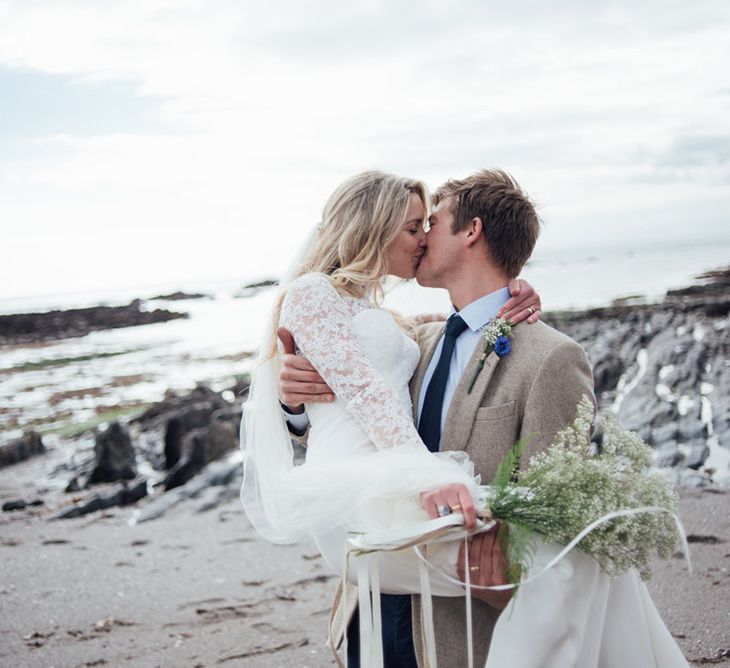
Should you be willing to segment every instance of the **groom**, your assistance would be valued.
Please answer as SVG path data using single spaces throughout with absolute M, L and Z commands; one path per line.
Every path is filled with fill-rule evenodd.
M 422 358 L 411 382 L 414 416 L 423 440 L 431 450 L 466 450 L 485 484 L 492 479 L 503 456 L 517 440 L 528 439 L 521 463 L 547 446 L 557 431 L 574 419 L 576 406 L 584 393 L 593 398 L 592 372 L 585 354 L 577 343 L 541 322 L 532 326 L 516 325 L 509 352 L 484 354 L 485 340 L 480 334 L 509 298 L 507 283 L 517 276 L 533 251 L 539 232 L 539 220 L 531 202 L 510 175 L 500 170 L 484 170 L 464 179 L 448 181 L 435 192 L 433 212 L 428 221 L 427 248 L 415 276 L 422 286 L 447 288 L 454 308 L 446 326 L 437 322 L 420 326 L 418 340 Z M 463 598 L 433 598 L 433 617 L 439 666 L 467 665 L 466 617 Z M 475 536 L 469 549 L 471 583 L 486 586 L 505 583 L 505 563 L 493 533 Z M 474 590 L 473 627 L 475 665 L 484 665 L 495 623 L 510 596 Z M 290 406 L 326 396 L 328 390 L 299 357 L 286 356 L 280 386 L 282 400 Z M 420 597 L 413 596 L 413 638 L 420 665 L 424 665 Z M 410 631 L 406 619 L 396 619 L 397 639 L 402 647 Z M 434 491 L 432 507 L 448 504 L 449 489 Z M 406 660 L 388 663 L 388 668 L 412 665 Z

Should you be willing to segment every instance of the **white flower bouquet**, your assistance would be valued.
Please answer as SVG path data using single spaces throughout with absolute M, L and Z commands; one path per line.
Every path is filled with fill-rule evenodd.
M 599 524 L 579 541 L 576 548 L 594 558 L 606 574 L 615 576 L 635 567 L 645 581 L 651 577 L 650 561 L 655 551 L 663 559 L 670 558 L 678 541 L 678 528 L 676 522 L 677 496 L 670 484 L 659 474 L 646 472 L 651 460 L 651 449 L 634 434 L 626 431 L 611 416 L 603 419 L 603 441 L 597 453 L 589 438 L 594 412 L 591 403 L 585 396 L 579 405 L 576 420 L 557 435 L 547 450 L 532 457 L 524 471 L 518 469 L 523 443 L 516 444 L 503 460 L 491 485 L 481 488 L 477 506 L 482 517 L 500 520 L 500 541 L 510 563 L 509 580 L 517 585 L 524 569 L 530 566 L 538 535 L 543 541 L 567 544 L 591 524 L 613 514 L 618 515 Z M 631 514 L 632 509 L 648 509 Z

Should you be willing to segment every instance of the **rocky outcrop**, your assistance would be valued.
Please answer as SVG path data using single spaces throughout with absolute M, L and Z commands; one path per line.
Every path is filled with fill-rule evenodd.
M 168 490 L 184 485 L 198 474 L 207 470 L 209 464 L 225 461 L 225 479 L 231 478 L 231 472 L 241 468 L 239 463 L 230 464 L 225 456 L 238 448 L 238 435 L 241 418 L 240 402 L 245 395 L 249 383 L 243 380 L 230 390 L 235 398 L 235 404 L 226 400 L 222 394 L 202 385 L 185 394 L 168 393 L 163 400 L 151 406 L 141 415 L 124 424 L 113 422 L 103 431 L 95 435 L 94 457 L 75 465 L 65 489 L 66 493 L 82 493 L 98 483 L 135 480 L 129 487 L 125 481 L 115 492 L 105 495 L 97 494 L 60 511 L 52 519 L 75 517 L 95 510 L 133 503 L 147 495 L 147 486 L 161 486 Z M 200 476 L 200 481 L 188 490 L 211 485 L 222 485 L 214 467 L 211 473 Z M 142 481 L 138 479 L 138 463 L 159 472 Z M 221 491 L 224 497 L 229 491 Z
M 235 296 L 238 298 L 247 298 L 255 295 L 262 291 L 278 285 L 279 281 L 275 279 L 267 279 L 262 281 L 250 283 L 243 286 L 241 288 Z
M 164 480 L 164 485 L 166 490 L 182 485 L 202 469 L 205 465 L 237 447 L 238 443 L 238 429 L 240 425 L 240 414 L 233 411 L 219 411 L 212 415 L 210 423 L 204 427 L 194 429 L 185 435 L 182 445 L 182 455 L 179 460 L 170 470 Z
M 26 432 L 20 437 L 12 440 L 0 446 L 0 467 L 2 467 L 22 461 L 34 455 L 45 453 L 45 448 L 40 434 L 32 430 Z
M 79 309 L 59 310 L 40 313 L 26 313 L 0 316 L 0 345 L 15 344 L 23 344 L 83 336 L 95 331 L 157 323 L 180 318 L 188 318 L 188 314 L 159 309 L 149 311 L 143 310 L 141 300 L 137 299 L 124 306 L 97 306 Z
M 138 441 L 145 456 L 156 469 L 168 471 L 164 483 L 167 489 L 183 484 L 210 462 L 238 446 L 238 433 L 241 417 L 241 407 L 230 403 L 220 394 L 200 384 L 190 394 L 180 395 L 170 394 L 162 401 L 154 405 L 129 424 L 138 434 Z M 240 399 L 245 391 L 243 388 L 236 388 L 233 395 Z
M 657 465 L 703 469 L 713 448 L 730 448 L 730 288 L 730 268 L 700 276 L 701 283 L 686 289 L 671 291 L 660 304 L 617 303 L 609 307 L 579 312 L 546 313 L 545 321 L 569 335 L 583 345 L 594 367 L 594 378 L 599 411 L 612 411 L 626 428 L 636 431 L 644 440 L 655 448 Z
M 203 385 L 186 394 L 168 393 L 164 400 L 151 406 L 142 414 L 125 425 L 115 422 L 96 436 L 93 459 L 77 465 L 66 487 L 66 493 L 83 493 L 96 484 L 122 480 L 122 485 L 110 493 L 95 493 L 52 514 L 49 519 L 77 517 L 97 510 L 135 503 L 147 495 L 148 488 L 162 486 L 166 491 L 178 487 L 186 491 L 174 495 L 170 493 L 158 495 L 149 514 L 160 514 L 183 498 L 194 495 L 211 486 L 223 486 L 206 501 L 205 507 L 213 507 L 233 494 L 235 485 L 228 483 L 241 474 L 241 463 L 225 456 L 237 449 L 241 410 L 237 403 L 232 404 L 220 394 Z M 161 473 L 145 479 L 138 478 L 137 461 L 144 462 Z M 243 382 L 232 389 L 238 401 L 246 393 L 247 383 Z
M 209 464 L 201 470 L 199 474 L 184 484 L 152 500 L 141 509 L 135 521 L 139 523 L 158 518 L 175 506 L 186 499 L 198 497 L 205 494 L 209 489 L 212 493 L 209 498 L 202 500 L 198 510 L 204 512 L 217 506 L 222 502 L 238 495 L 240 490 L 242 475 L 242 467 L 240 462 L 223 459 Z
M 82 516 L 96 511 L 113 507 L 131 505 L 147 495 L 147 483 L 144 479 L 130 487 L 127 483 L 122 483 L 116 490 L 108 494 L 94 494 L 89 498 L 65 507 L 49 516 L 47 520 L 65 519 Z
M 112 422 L 106 430 L 96 436 L 94 452 L 94 464 L 87 480 L 87 486 L 94 483 L 133 479 L 137 475 L 136 456 L 130 435 L 127 429 L 117 422 Z
M 7 501 L 2 504 L 2 512 L 10 512 L 18 510 L 22 510 L 31 507 L 39 506 L 45 504 L 42 499 L 37 498 L 27 502 L 25 499 L 12 499 Z
M 175 291 L 177 292 L 159 295 L 149 298 L 150 300 L 173 301 L 180 301 L 198 299 L 211 299 L 211 296 L 203 293 L 187 293 L 180 291 Z

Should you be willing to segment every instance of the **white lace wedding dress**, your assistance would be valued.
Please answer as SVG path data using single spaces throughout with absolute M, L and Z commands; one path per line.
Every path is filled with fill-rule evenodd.
M 382 529 L 407 521 L 429 519 L 420 506 L 418 496 L 425 489 L 418 484 L 409 486 L 404 477 L 412 477 L 398 465 L 398 452 L 429 464 L 434 457 L 421 441 L 413 422 L 409 382 L 419 360 L 419 347 L 401 329 L 387 310 L 373 307 L 369 301 L 338 294 L 325 277 L 307 276 L 294 282 L 287 292 L 281 315 L 281 324 L 293 333 L 298 346 L 335 391 L 337 401 L 307 405 L 310 426 L 307 442 L 306 467 L 342 462 L 359 473 L 363 484 L 374 467 L 389 467 L 398 474 L 389 481 L 373 480 L 373 493 L 366 507 L 351 510 L 339 524 L 313 537 L 324 558 L 333 569 L 341 574 L 343 566 L 343 550 L 348 531 Z M 381 587 L 385 593 L 411 593 L 419 591 L 419 578 L 413 553 L 407 550 L 380 556 Z M 459 544 L 455 542 L 432 548 L 429 560 L 457 580 L 456 566 Z M 440 596 L 464 596 L 462 587 L 437 575 L 432 579 L 433 593 Z
M 288 287 L 279 322 L 293 333 L 298 346 L 332 388 L 338 398 L 333 403 L 307 405 L 311 425 L 305 465 L 288 469 L 268 486 L 279 484 L 292 492 L 283 522 L 313 537 L 330 567 L 342 576 L 345 545 L 349 531 L 371 531 L 427 519 L 419 504 L 419 492 L 450 482 L 461 482 L 474 490 L 476 483 L 460 456 L 428 453 L 414 426 L 408 384 L 419 358 L 418 346 L 399 328 L 391 314 L 366 300 L 340 295 L 325 276 L 313 274 L 299 278 Z M 660 618 L 643 583 L 634 571 L 614 580 L 601 573 L 595 561 L 575 551 L 533 582 L 522 586 L 498 620 L 486 667 L 539 668 L 591 667 L 632 668 L 687 666 L 685 659 Z M 380 591 L 390 593 L 420 593 L 417 556 L 410 550 L 379 554 Z M 439 596 L 464 596 L 463 587 L 448 578 L 455 579 L 459 540 L 429 547 L 428 560 L 437 568 L 429 570 L 432 593 Z M 539 572 L 558 550 L 558 546 L 542 545 L 537 552 L 531 573 Z

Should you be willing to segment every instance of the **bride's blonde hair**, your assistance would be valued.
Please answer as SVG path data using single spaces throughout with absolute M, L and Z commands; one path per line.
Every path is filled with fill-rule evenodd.
M 381 303 L 384 295 L 382 281 L 388 271 L 387 250 L 399 232 L 405 220 L 411 195 L 416 194 L 422 202 L 426 211 L 428 206 L 428 191 L 423 182 L 378 171 L 367 171 L 348 179 L 337 188 L 326 203 L 316 237 L 304 257 L 301 264 L 292 276 L 292 280 L 305 274 L 315 272 L 325 274 L 337 290 L 356 297 L 372 295 L 376 303 Z M 274 334 L 278 326 L 284 293 L 281 294 L 274 312 Z M 394 314 L 400 325 L 410 333 L 412 327 L 407 319 Z M 276 355 L 276 334 L 269 355 Z

